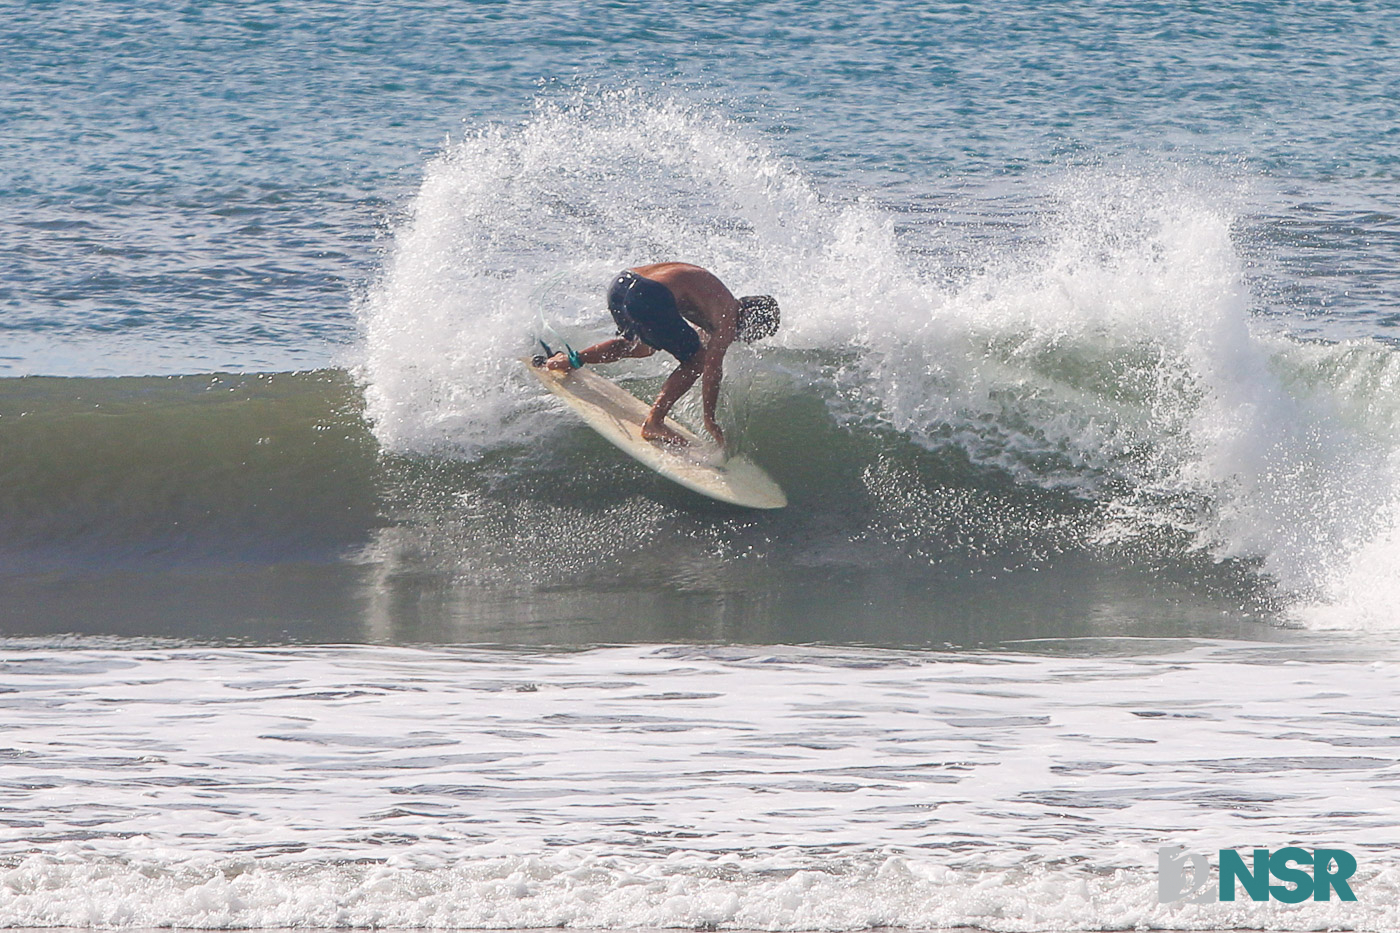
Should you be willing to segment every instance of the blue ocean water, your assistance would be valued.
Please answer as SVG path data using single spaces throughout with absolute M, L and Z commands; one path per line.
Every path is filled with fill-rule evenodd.
M 814 929 L 1396 929 L 1394 692 L 1400 611 L 1399 18 L 1389 3 L 868 2 L 54 2 L 0 2 L 0 927 Z M 758 516 L 701 500 L 631 464 L 560 410 L 518 368 L 540 335 L 582 343 L 610 333 L 602 289 L 620 267 L 662 259 L 698 261 L 741 292 L 777 294 L 785 324 L 774 340 L 730 353 L 720 416 L 732 438 L 787 489 L 791 507 Z M 1156 848 L 1173 843 L 1201 852 L 1291 845 L 1346 848 L 1359 858 L 1358 903 L 1156 904 Z M 638 395 L 655 393 L 665 366 L 653 358 L 609 370 Z
M 1327 335 L 1389 335 L 1397 319 L 1385 296 L 1394 293 L 1397 21 L 1385 4 L 965 3 L 712 3 L 230 4 L 6 2 L 1 30 L 0 189 L 9 259 L 0 293 L 6 312 L 6 373 L 146 373 L 316 366 L 336 359 L 357 339 L 352 299 L 374 278 L 381 240 L 444 138 L 524 121 L 540 106 L 630 87 L 721 115 L 799 168 L 827 199 L 873 198 L 936 246 L 947 230 L 1003 246 L 1058 172 L 1077 164 L 1106 164 L 1148 174 L 1184 168 L 1201 187 L 1242 188 L 1238 236 L 1263 272 L 1254 310 L 1289 316 Z

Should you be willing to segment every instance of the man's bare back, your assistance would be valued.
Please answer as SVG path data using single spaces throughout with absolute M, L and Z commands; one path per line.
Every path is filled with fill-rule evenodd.
M 720 448 L 724 446 L 724 435 L 715 418 L 724 355 L 735 339 L 741 337 L 741 322 L 750 324 L 742 339 L 751 340 L 769 335 L 778 328 L 777 302 L 765 296 L 737 299 L 717 277 L 703 268 L 689 263 L 667 262 L 635 267 L 620 274 L 613 282 L 608 295 L 609 309 L 618 326 L 619 336 L 582 350 L 577 355 L 583 365 L 650 356 L 660 348 L 675 355 L 680 363 L 661 389 L 641 430 L 645 439 L 683 445 L 687 442 L 664 422 L 675 402 L 700 378 L 705 427 Z M 569 369 L 573 364 L 565 354 L 556 354 L 545 364 L 553 370 Z
M 677 262 L 666 262 L 637 267 L 630 271 L 668 287 L 674 296 L 679 310 L 683 317 L 707 333 L 714 333 L 735 325 L 740 305 L 728 288 L 712 273 L 699 266 Z

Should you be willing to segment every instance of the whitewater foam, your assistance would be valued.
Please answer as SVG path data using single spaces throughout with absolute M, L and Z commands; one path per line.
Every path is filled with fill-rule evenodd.
M 349 647 L 241 649 L 6 642 L 0 793 L 13 809 L 0 812 L 0 926 L 249 928 L 711 928 L 809 930 L 975 926 L 984 929 L 1394 929 L 1400 904 L 1400 880 L 1392 860 L 1394 717 L 1384 713 L 1400 669 L 1369 646 L 1176 644 L 1126 641 L 1043 646 L 1086 657 L 693 647 L 615 648 L 566 653 Z M 1155 848 L 1166 843 L 1201 851 L 1281 844 L 1345 847 L 1360 861 L 1355 903 L 1157 905 Z

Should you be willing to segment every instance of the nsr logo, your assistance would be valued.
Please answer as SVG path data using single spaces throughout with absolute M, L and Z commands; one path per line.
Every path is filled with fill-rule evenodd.
M 1340 849 L 1316 849 L 1311 852 L 1297 847 L 1288 847 L 1272 852 L 1266 849 L 1254 849 L 1252 871 L 1234 850 L 1219 850 L 1218 886 L 1210 885 L 1210 866 L 1205 855 L 1186 853 L 1182 845 L 1159 848 L 1159 903 L 1168 903 L 1185 899 L 1187 903 L 1198 904 L 1236 900 L 1236 881 L 1242 886 L 1252 901 L 1261 902 L 1272 898 L 1287 903 L 1298 903 L 1310 898 L 1316 901 L 1330 901 L 1333 889 L 1342 901 L 1357 900 L 1347 881 L 1355 872 L 1358 864 L 1353 856 Z M 1270 885 L 1270 876 L 1284 883 Z M 1312 866 L 1311 874 L 1304 868 L 1296 866 Z

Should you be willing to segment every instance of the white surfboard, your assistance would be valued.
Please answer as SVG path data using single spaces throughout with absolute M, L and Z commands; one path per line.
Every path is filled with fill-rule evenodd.
M 525 359 L 526 366 L 552 392 L 583 418 L 595 431 L 630 456 L 661 475 L 685 487 L 716 500 L 750 508 L 777 509 L 788 504 L 783 490 L 759 467 L 741 454 L 726 458 L 721 450 L 668 417 L 665 423 L 688 441 L 687 448 L 642 439 L 641 428 L 650 407 L 616 384 L 587 367 L 558 373 Z

